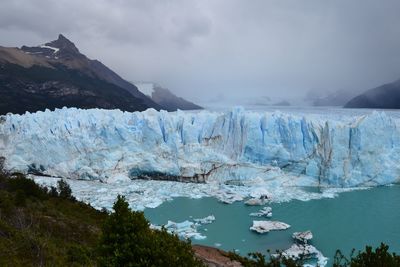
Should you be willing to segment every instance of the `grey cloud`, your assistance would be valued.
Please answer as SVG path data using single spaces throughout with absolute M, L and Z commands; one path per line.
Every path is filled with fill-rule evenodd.
M 297 96 L 305 94 L 309 90 L 332 91 L 338 89 L 356 90 L 367 89 L 400 77 L 400 17 L 398 13 L 400 2 L 395 0 L 374 1 L 370 0 L 329 0 L 325 1 L 315 0 L 300 1 L 296 0 L 282 0 L 278 1 L 260 0 L 249 1 L 241 0 L 172 0 L 168 1 L 154 0 L 145 1 L 133 0 L 89 0 L 85 1 L 71 0 L 2 0 L 0 4 L 0 27 L 1 45 L 18 46 L 25 44 L 32 45 L 55 39 L 58 33 L 63 33 L 78 45 L 81 51 L 91 57 L 99 59 L 130 80 L 153 80 L 171 88 L 181 95 L 191 98 L 206 99 L 219 94 L 230 95 L 274 95 Z

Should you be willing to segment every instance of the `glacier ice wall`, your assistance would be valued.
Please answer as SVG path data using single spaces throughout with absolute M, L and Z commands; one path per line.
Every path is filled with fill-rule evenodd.
M 201 182 L 212 180 L 223 181 L 255 178 L 268 179 L 276 178 L 277 169 L 296 177 L 309 177 L 301 180 L 303 185 L 341 186 L 345 187 L 388 184 L 398 182 L 400 178 L 400 133 L 396 120 L 382 112 L 374 112 L 369 115 L 336 119 L 325 119 L 319 116 L 311 115 L 305 117 L 290 115 L 279 112 L 252 112 L 237 108 L 225 113 L 203 111 L 196 113 L 179 111 L 175 113 L 159 112 L 150 109 L 146 111 L 130 113 L 117 110 L 81 110 L 73 108 L 63 108 L 52 112 L 48 111 L 22 115 L 8 115 L 0 117 L 0 156 L 6 157 L 6 167 L 11 170 L 38 173 L 61 177 L 107 181 L 121 177 L 158 179 Z

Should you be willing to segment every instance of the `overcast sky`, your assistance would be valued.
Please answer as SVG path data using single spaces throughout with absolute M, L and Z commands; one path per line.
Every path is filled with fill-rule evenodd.
M 139 1 L 129 0 L 0 0 L 0 45 L 7 46 L 36 45 L 55 39 L 60 32 L 76 44 L 81 52 L 92 58 L 98 59 L 129 81 L 155 81 L 181 95 L 194 100 L 207 100 L 219 95 L 286 96 L 291 98 L 303 95 L 309 90 L 332 91 L 340 89 L 351 90 L 367 89 L 400 78 L 400 0 L 274 0 L 211 0 L 193 1 L 185 0 L 159 1 L 143 0 Z

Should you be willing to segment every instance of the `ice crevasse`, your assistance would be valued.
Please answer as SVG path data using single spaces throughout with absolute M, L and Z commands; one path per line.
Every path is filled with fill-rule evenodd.
M 342 187 L 370 186 L 394 183 L 400 181 L 400 133 L 397 120 L 382 112 L 373 112 L 369 115 L 328 119 L 317 115 L 301 116 L 285 114 L 280 112 L 256 112 L 235 108 L 228 112 L 186 112 L 180 111 L 172 113 L 152 110 L 131 113 L 113 110 L 63 108 L 52 111 L 0 116 L 0 156 L 5 158 L 5 167 L 10 170 L 77 179 L 98 180 L 109 182 L 122 177 L 128 179 L 140 178 L 194 182 L 218 181 L 222 182 L 233 181 L 239 183 L 251 178 L 273 180 L 278 173 L 288 173 L 302 185 Z

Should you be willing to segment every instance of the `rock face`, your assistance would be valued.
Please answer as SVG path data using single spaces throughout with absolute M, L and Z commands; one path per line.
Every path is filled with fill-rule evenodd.
M 235 180 L 240 181 L 255 179 L 277 181 L 287 173 L 291 175 L 290 185 L 345 187 L 382 185 L 398 182 L 400 175 L 400 133 L 397 120 L 383 113 L 375 112 L 367 116 L 343 118 L 339 120 L 315 117 L 300 117 L 278 113 L 247 112 L 241 109 L 235 109 L 230 112 L 222 113 L 203 111 L 197 113 L 181 112 L 171 113 L 152 110 L 131 113 L 114 110 L 91 110 L 64 109 L 23 115 L 7 115 L 0 118 L 0 156 L 6 157 L 6 168 L 17 171 L 39 173 L 76 179 L 106 180 L 118 174 L 126 175 L 129 179 L 158 177 L 172 180 L 202 182 Z M 234 194 L 226 195 L 220 200 L 233 201 L 243 198 Z M 259 198 L 266 192 L 258 192 L 252 198 Z M 278 181 L 274 186 L 282 186 Z
M 355 97 L 345 104 L 344 108 L 369 108 L 392 109 L 400 109 L 400 80 L 394 81 L 396 82 L 386 84 L 376 88 L 367 91 Z
M 253 221 L 253 225 L 249 229 L 261 234 L 266 233 L 267 233 L 274 230 L 285 230 L 289 228 L 291 226 L 287 224 L 282 222 L 276 221 Z
M 199 258 L 206 266 L 211 267 L 239 267 L 243 266 L 239 262 L 231 260 L 227 255 L 227 253 L 221 250 L 215 248 L 199 245 L 192 245 L 193 249 L 197 258 Z
M 118 109 L 126 111 L 140 111 L 149 108 L 161 109 L 162 107 L 143 94 L 132 84 L 124 80 L 114 72 L 97 60 L 92 60 L 81 54 L 76 45 L 60 34 L 57 40 L 39 46 L 29 47 L 24 45 L 21 49 L 0 47 L 0 114 L 5 114 L 9 112 L 22 114 L 26 111 L 32 112 L 40 110 L 68 107 Z

